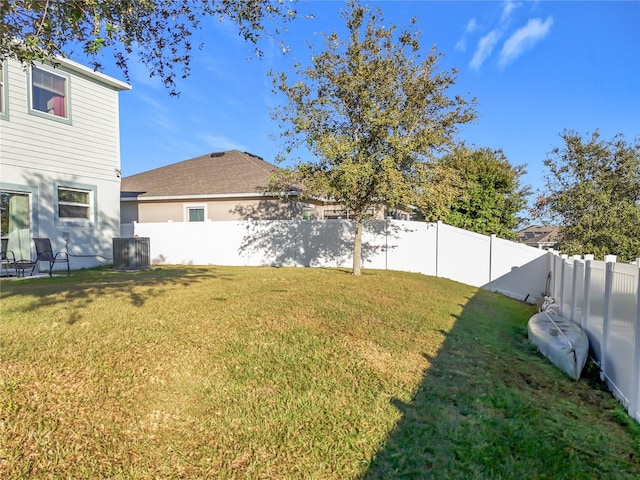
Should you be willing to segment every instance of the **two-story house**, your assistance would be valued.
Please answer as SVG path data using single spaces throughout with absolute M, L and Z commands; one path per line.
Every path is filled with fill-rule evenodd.
M 12 60 L 0 61 L 0 163 L 1 235 L 8 250 L 13 251 L 17 259 L 35 259 L 32 237 L 46 237 L 51 239 L 54 251 L 69 251 L 71 268 L 85 268 L 109 262 L 112 250 L 112 238 L 119 236 L 120 220 L 120 157 L 118 92 L 130 89 L 128 84 L 66 59 L 59 59 L 56 67 L 45 64 L 24 66 Z

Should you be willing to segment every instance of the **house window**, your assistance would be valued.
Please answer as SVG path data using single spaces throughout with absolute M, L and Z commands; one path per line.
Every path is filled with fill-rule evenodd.
M 92 205 L 93 192 L 90 190 L 86 190 L 59 186 L 57 190 L 58 216 L 59 220 L 91 220 L 93 208 Z
M 187 222 L 203 222 L 205 219 L 205 208 L 201 206 L 195 207 L 187 207 Z
M 0 60 L 0 118 L 5 117 L 7 113 L 7 104 L 6 106 L 7 98 L 7 93 L 6 89 L 7 83 L 7 77 L 6 79 L 7 71 L 6 67 Z
M 58 75 L 40 68 L 32 67 L 31 72 L 31 106 L 32 110 L 42 112 L 65 119 L 69 118 L 68 111 L 67 96 L 68 80 L 65 76 Z
M 17 260 L 31 258 L 31 225 L 30 194 L 23 192 L 18 192 L 1 190 L 0 193 L 0 235 L 2 239 L 2 251 L 11 250 Z

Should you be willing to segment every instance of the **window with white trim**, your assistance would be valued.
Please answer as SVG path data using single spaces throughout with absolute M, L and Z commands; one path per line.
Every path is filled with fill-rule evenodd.
M 202 206 L 186 206 L 186 220 L 189 222 L 203 222 L 205 219 L 205 208 Z
M 37 67 L 32 67 L 31 72 L 31 109 L 37 111 L 46 113 L 66 119 L 69 118 L 67 97 L 68 79 L 65 77 Z
M 2 61 L 0 61 L 0 117 L 6 116 L 7 107 L 6 106 L 6 100 L 7 96 L 6 89 L 6 83 L 7 85 L 5 74 L 6 76 L 6 68 Z
M 93 192 L 88 190 L 59 186 L 57 190 L 58 218 L 61 220 L 84 220 L 91 221 L 93 217 Z

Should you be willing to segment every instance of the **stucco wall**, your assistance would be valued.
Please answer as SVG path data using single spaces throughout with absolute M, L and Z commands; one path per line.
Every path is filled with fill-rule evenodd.
M 143 199 L 137 201 L 125 200 L 121 201 L 121 220 L 123 224 L 134 222 L 144 223 L 153 222 L 183 222 L 187 220 L 186 207 L 204 207 L 206 211 L 206 219 L 213 221 L 258 220 L 268 220 L 313 219 L 317 220 L 332 219 L 348 219 L 348 215 L 340 208 L 333 204 L 314 203 L 309 201 L 300 201 L 265 197 L 263 198 L 230 198 L 202 199 L 154 200 L 150 201 Z M 384 209 L 379 209 L 373 218 L 384 219 Z M 401 219 L 408 219 L 409 214 L 405 212 Z
M 186 211 L 187 207 L 204 207 L 206 212 L 206 219 L 213 221 L 221 221 L 255 219 L 267 220 L 274 219 L 290 219 L 302 216 L 302 206 L 293 202 L 270 198 L 260 199 L 234 198 L 230 199 L 217 199 L 162 201 L 142 201 L 138 202 L 126 201 L 121 201 L 122 223 L 129 223 L 135 221 L 142 223 L 165 222 L 183 222 L 187 220 Z

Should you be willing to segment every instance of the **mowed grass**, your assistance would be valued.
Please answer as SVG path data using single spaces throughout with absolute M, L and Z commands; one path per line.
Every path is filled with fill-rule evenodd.
M 572 382 L 541 357 L 526 339 L 526 324 L 533 308 L 501 296 L 450 281 L 406 273 L 369 271 L 357 278 L 340 269 L 164 267 L 142 272 L 83 271 L 64 277 L 1 282 L 0 355 L 0 479 L 81 478 L 140 479 L 163 478 L 383 479 L 518 478 L 640 478 L 640 428 L 594 379 Z

